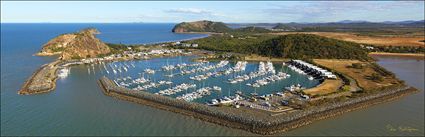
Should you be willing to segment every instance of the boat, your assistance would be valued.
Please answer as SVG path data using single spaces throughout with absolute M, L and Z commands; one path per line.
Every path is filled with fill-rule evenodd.
M 143 71 L 149 74 L 154 74 L 155 72 L 155 70 L 151 69 L 146 69 Z
M 219 105 L 220 104 L 218 100 L 216 99 L 212 99 L 211 101 L 207 102 L 207 105 L 212 106 Z
M 268 76 L 261 79 L 256 80 L 254 83 L 250 83 L 246 84 L 249 86 L 256 87 L 264 86 L 269 84 L 273 82 L 274 82 L 288 78 L 290 76 L 286 73 L 280 72 L 279 73 Z M 270 73 L 273 73 L 271 70 Z
M 70 72 L 68 68 L 64 68 L 60 70 L 58 76 L 58 77 L 62 78 L 66 78 Z
M 228 104 L 233 103 L 240 100 L 244 100 L 243 99 L 240 95 L 236 94 L 234 95 L 236 96 L 225 96 L 219 99 L 212 99 L 211 101 L 207 102 L 207 105 L 212 106 L 222 104 Z
M 213 90 L 220 91 L 222 90 L 221 87 L 215 86 L 213 86 Z
M 194 88 L 197 86 L 194 84 L 189 84 L 183 83 L 174 87 L 163 90 L 161 90 L 157 93 L 160 95 L 172 95 L 182 91 L 188 90 L 190 88 Z M 166 84 L 167 84 L 167 82 L 163 82 Z
M 205 87 L 200 89 L 199 89 L 194 92 L 184 94 L 180 96 L 176 97 L 176 99 L 183 100 L 187 101 L 188 102 L 192 101 L 196 99 L 201 98 L 206 95 L 210 95 L 211 93 L 211 89 L 213 89 L 209 87 Z
M 298 91 L 304 89 L 306 89 L 299 84 L 295 84 L 297 85 L 292 85 L 288 87 L 285 87 L 286 90 L 291 91 Z

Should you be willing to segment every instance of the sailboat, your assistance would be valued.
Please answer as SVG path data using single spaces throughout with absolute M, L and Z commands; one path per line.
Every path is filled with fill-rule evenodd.
M 134 68 L 135 68 L 135 66 L 133 62 L 129 64 Z
M 94 64 L 91 64 L 94 75 L 95 73 L 95 71 Z

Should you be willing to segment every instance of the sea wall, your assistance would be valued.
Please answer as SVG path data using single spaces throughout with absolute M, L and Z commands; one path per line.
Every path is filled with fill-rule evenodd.
M 212 107 L 202 104 L 183 101 L 164 96 L 152 94 L 147 92 L 140 91 L 136 91 L 116 86 L 112 81 L 105 77 L 103 77 L 99 80 L 99 84 L 103 90 L 104 94 L 121 99 L 147 105 L 158 108 L 191 116 L 199 119 L 218 124 L 234 128 L 246 130 L 258 134 L 273 134 L 306 125 L 318 120 L 342 114 L 342 113 L 347 112 L 368 106 L 388 101 L 417 91 L 416 89 L 402 85 L 390 87 L 379 92 L 375 92 L 364 96 L 354 98 L 350 98 L 344 101 L 338 101 L 328 102 L 322 105 L 318 106 L 309 107 L 305 109 L 282 115 L 273 116 L 269 115 L 263 116 L 255 116 L 239 111 L 231 111 L 235 108 L 223 109 L 227 107 Z
M 352 98 L 342 101 L 338 101 L 328 102 L 325 104 L 319 106 L 311 107 L 307 109 L 287 114 L 282 117 L 275 117 L 273 118 L 275 122 L 272 123 L 266 127 L 259 129 L 262 132 L 267 132 L 267 134 L 272 134 L 281 131 L 285 131 L 305 125 L 312 123 L 314 121 L 323 119 L 335 116 L 358 109 L 377 104 L 389 101 L 417 92 L 417 89 L 410 87 L 401 85 L 388 88 L 381 91 L 364 96 L 360 97 Z
M 25 95 L 43 93 L 51 91 L 56 87 L 56 83 L 57 75 L 56 75 L 58 68 L 58 64 L 62 61 L 59 60 L 46 64 L 42 66 L 33 73 L 24 83 L 22 87 L 18 92 L 18 94 Z
M 248 125 L 255 123 L 263 123 L 262 119 L 257 119 L 252 116 L 244 115 L 240 115 L 230 112 L 226 112 L 218 107 L 212 107 L 202 104 L 190 102 L 182 101 L 184 100 L 179 100 L 165 96 L 153 94 L 146 92 L 141 91 L 141 92 L 120 87 L 115 85 L 112 81 L 105 77 L 102 77 L 99 81 L 102 88 L 104 88 L 105 94 L 110 95 L 114 93 L 136 98 L 169 106 L 190 111 L 205 115 L 212 116 L 228 120 L 232 122 L 236 122 Z

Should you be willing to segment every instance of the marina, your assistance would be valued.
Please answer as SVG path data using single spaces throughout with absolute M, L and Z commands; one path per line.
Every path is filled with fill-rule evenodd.
M 302 84 L 303 87 L 308 88 L 313 87 L 319 84 L 320 80 L 309 80 L 307 75 L 300 74 L 281 63 L 266 62 L 229 61 L 227 60 L 204 62 L 195 62 L 191 61 L 198 56 L 178 56 L 176 57 L 167 57 L 155 58 L 148 60 L 136 60 L 120 62 L 105 62 L 92 65 L 85 65 L 89 68 L 88 76 L 97 75 L 93 72 L 100 73 L 113 80 L 119 86 L 143 92 L 149 92 L 155 94 L 167 96 L 187 101 L 205 104 L 214 99 L 234 98 L 236 94 L 246 96 L 272 94 L 286 90 L 285 88 L 293 85 Z M 104 73 L 108 71 L 112 71 L 117 73 Z M 102 67 L 96 67 L 97 65 Z

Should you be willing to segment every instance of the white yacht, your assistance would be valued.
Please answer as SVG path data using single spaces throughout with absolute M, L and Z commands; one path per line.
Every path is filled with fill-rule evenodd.
M 66 78 L 70 72 L 68 68 L 64 68 L 60 70 L 58 76 L 58 77 L 62 78 Z

